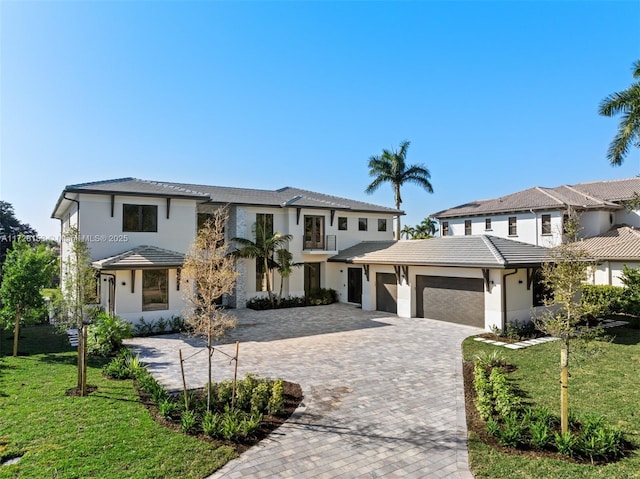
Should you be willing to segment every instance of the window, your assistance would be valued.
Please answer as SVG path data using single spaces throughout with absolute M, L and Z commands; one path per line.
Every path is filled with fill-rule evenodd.
M 542 223 L 541 231 L 543 235 L 550 235 L 551 233 L 551 215 L 549 214 L 543 214 L 541 217 L 541 225 Z
M 443 221 L 441 225 L 442 229 L 441 232 L 442 236 L 448 236 L 449 234 L 449 226 L 448 221 Z
M 465 220 L 465 224 L 464 222 L 465 228 L 465 235 L 471 235 L 472 233 L 472 224 L 471 220 Z
M 517 217 L 513 216 L 508 218 L 508 232 L 509 236 L 516 236 L 517 234 Z
M 269 213 L 257 213 L 256 218 L 255 229 L 256 243 L 259 244 L 263 243 L 266 238 L 272 237 L 274 233 L 273 224 L 273 214 Z M 268 272 L 264 271 L 264 262 L 262 258 L 256 258 L 256 291 L 267 291 L 267 276 Z
M 489 231 L 492 230 L 492 222 L 491 218 L 486 218 L 485 221 L 485 230 Z
M 547 287 L 545 283 L 543 282 L 543 278 L 541 270 L 537 269 L 534 274 L 532 283 L 533 299 L 533 306 L 544 306 L 545 299 L 549 300 L 553 298 L 553 290 Z
M 383 232 L 387 231 L 387 219 L 378 219 L 378 230 L 379 232 Z
M 261 244 L 265 238 L 269 238 L 273 236 L 274 232 L 273 223 L 273 214 L 267 213 L 256 213 L 256 220 L 255 228 L 256 242 Z
M 358 227 L 359 231 L 367 231 L 368 229 L 368 225 L 367 218 L 359 218 L 358 221 Z
M 153 205 L 143 205 L 123 204 L 123 232 L 157 232 L 157 206 Z
M 168 309 L 168 269 L 162 269 L 160 270 L 143 270 L 142 289 L 142 311 L 148 311 L 164 310 Z
M 324 249 L 324 224 L 325 220 L 324 216 L 304 216 L 304 250 L 317 249 Z
M 348 221 L 347 217 L 338 217 L 338 229 L 346 231 L 348 226 Z

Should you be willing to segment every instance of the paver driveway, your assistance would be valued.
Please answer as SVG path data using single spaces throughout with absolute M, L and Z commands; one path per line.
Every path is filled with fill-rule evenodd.
M 304 395 L 303 403 L 290 420 L 269 437 L 215 473 L 211 478 L 378 478 L 472 478 L 467 465 L 466 434 L 460 344 L 465 337 L 479 333 L 481 329 L 420 318 L 405 319 L 378 312 L 366 312 L 349 305 L 335 305 L 270 311 L 234 310 L 239 324 L 219 349 L 233 355 L 236 340 L 240 341 L 239 376 L 249 371 L 265 377 L 279 377 L 301 384 Z M 169 389 L 181 389 L 178 349 L 183 352 L 188 387 L 202 387 L 206 382 L 206 357 L 199 339 L 172 335 L 150 338 L 134 338 L 127 343 L 139 352 L 156 378 Z M 232 367 L 224 355 L 218 352 L 213 355 L 215 380 L 232 377 Z

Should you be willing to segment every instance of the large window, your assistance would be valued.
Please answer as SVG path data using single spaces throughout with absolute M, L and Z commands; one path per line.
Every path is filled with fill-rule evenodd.
M 465 228 L 465 235 L 471 235 L 472 233 L 472 224 L 471 220 L 465 220 L 465 224 L 464 222 Z
M 543 214 L 541 218 L 542 230 L 542 234 L 545 235 L 550 235 L 551 233 L 551 215 L 549 214 Z
M 508 232 L 509 236 L 516 236 L 517 234 L 517 218 L 516 216 L 512 216 L 508 218 Z
M 304 216 L 304 249 L 308 250 L 313 249 L 324 249 L 324 224 L 325 220 L 324 216 Z
M 367 218 L 359 218 L 358 221 L 358 227 L 359 231 L 367 231 L 368 229 L 368 223 Z
M 381 232 L 386 232 L 387 230 L 387 219 L 378 219 L 378 231 Z
M 348 218 L 346 217 L 338 217 L 338 229 L 346 231 L 348 228 Z
M 257 213 L 255 227 L 256 243 L 261 244 L 267 238 L 272 237 L 274 233 L 273 220 L 273 214 L 267 213 Z M 264 260 L 261 258 L 256 258 L 256 291 L 267 291 L 267 277 L 268 271 L 264 271 Z
M 123 204 L 123 232 L 157 232 L 157 206 L 153 205 L 143 205 Z
M 160 270 L 143 270 L 142 291 L 142 310 L 147 311 L 164 310 L 168 309 L 168 269 L 162 269 Z

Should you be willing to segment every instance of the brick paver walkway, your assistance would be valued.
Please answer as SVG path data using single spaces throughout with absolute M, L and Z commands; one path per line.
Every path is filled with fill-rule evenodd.
M 235 341 L 240 340 L 239 375 L 252 372 L 264 377 L 279 377 L 301 384 L 304 395 L 304 401 L 292 418 L 269 437 L 220 469 L 209 478 L 293 478 L 302 479 L 331 478 L 472 478 L 468 465 L 460 344 L 465 337 L 482 331 L 476 328 L 420 318 L 404 319 L 378 312 L 366 312 L 349 305 L 335 305 L 262 312 L 235 309 L 238 325 L 221 349 L 232 355 Z M 178 349 L 189 359 L 185 364 L 188 387 L 199 387 L 206 383 L 206 357 L 200 340 L 172 335 L 149 338 L 134 338 L 127 343 L 139 352 L 155 377 L 169 389 L 181 389 Z M 232 377 L 232 367 L 222 353 L 214 353 L 216 380 Z

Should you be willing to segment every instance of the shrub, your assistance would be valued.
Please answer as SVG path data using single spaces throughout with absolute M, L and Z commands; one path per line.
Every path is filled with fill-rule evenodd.
M 493 405 L 492 390 L 485 369 L 481 364 L 477 363 L 474 366 L 474 386 L 476 393 L 476 407 L 481 417 L 486 421 L 493 415 Z
M 540 420 L 536 420 L 530 424 L 529 430 L 530 432 L 530 441 L 532 446 L 536 449 L 542 449 L 546 448 L 549 443 L 550 438 L 549 433 L 549 427 L 546 421 Z
M 554 433 L 554 439 L 555 445 L 559 453 L 573 458 L 574 452 L 574 448 L 577 442 L 576 436 L 570 431 L 567 432 L 562 434 L 558 433 L 559 432 Z
M 122 348 L 118 354 L 108 363 L 104 366 L 102 371 L 105 376 L 114 379 L 133 379 L 139 371 L 144 367 L 138 355 L 134 356 L 132 352 L 126 348 Z
M 619 286 L 601 285 L 596 285 L 584 284 L 582 287 L 582 302 L 594 310 L 593 317 L 598 317 L 625 312 L 627 300 L 625 288 Z
M 284 383 L 282 379 L 278 379 L 273 383 L 272 388 L 271 396 L 268 401 L 267 410 L 268 413 L 274 415 L 281 414 L 284 410 Z
M 504 423 L 498 435 L 498 440 L 503 446 L 512 447 L 516 447 L 523 442 L 523 438 L 524 428 L 520 420 L 519 415 L 515 412 L 513 412 L 504 417 Z
M 205 434 L 211 437 L 221 437 L 221 429 L 222 421 L 220 415 L 209 411 L 206 411 L 202 419 L 202 429 Z
M 504 355 L 500 353 L 497 349 L 494 349 L 490 352 L 482 351 L 474 357 L 475 364 L 482 368 L 486 370 L 490 368 L 504 366 L 506 365 L 506 359 Z
M 307 299 L 307 303 L 311 305 L 326 305 L 331 304 L 337 302 L 338 296 L 336 291 L 332 289 L 317 288 L 312 290 L 311 290 Z
M 233 390 L 233 384 L 231 380 L 225 380 L 216 384 L 215 390 L 218 404 L 219 404 L 221 409 L 225 404 L 229 404 L 231 401 Z
M 266 410 L 271 394 L 271 388 L 268 382 L 263 380 L 253 388 L 250 403 L 250 409 L 252 413 L 261 413 Z
M 148 336 L 152 335 L 154 330 L 153 323 L 146 321 L 142 316 L 135 325 L 134 329 L 136 336 Z
M 122 347 L 123 339 L 131 337 L 132 335 L 131 325 L 118 316 L 113 316 L 105 312 L 101 312 L 96 315 L 93 323 L 88 327 L 87 350 L 90 355 L 99 356 L 107 356 L 112 354 L 117 351 Z
M 165 418 L 170 419 L 178 410 L 178 405 L 174 400 L 170 398 L 166 398 L 158 403 L 158 409 L 160 414 Z
M 192 410 L 182 411 L 181 420 L 181 430 L 186 433 L 190 433 L 194 432 L 197 421 L 197 417 L 196 412 Z

